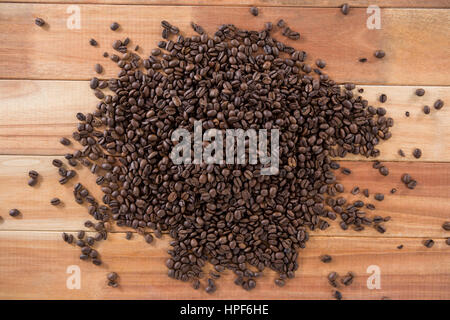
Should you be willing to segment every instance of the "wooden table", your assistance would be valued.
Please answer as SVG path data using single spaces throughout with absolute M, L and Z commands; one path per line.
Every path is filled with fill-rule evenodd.
M 118 0 L 76 0 L 76 6 L 56 0 L 9 1 L 0 5 L 0 197 L 2 220 L 0 224 L 0 299 L 102 299 L 106 298 L 169 299 L 329 299 L 332 293 L 325 276 L 332 270 L 342 274 L 352 270 L 356 275 L 354 284 L 341 290 L 345 299 L 378 299 L 385 297 L 396 299 L 450 299 L 450 248 L 444 241 L 450 234 L 441 228 L 442 222 L 450 220 L 450 33 L 448 0 L 369 0 L 347 0 L 352 9 L 346 17 L 340 13 L 341 0 L 239 0 L 168 0 Z M 314 232 L 300 256 L 298 276 L 281 289 L 274 285 L 275 274 L 267 271 L 251 293 L 234 286 L 230 272 L 225 272 L 214 295 L 192 290 L 188 284 L 169 279 L 165 265 L 168 236 L 148 246 L 139 235 L 127 242 L 123 229 L 117 228 L 99 248 L 105 264 L 100 267 L 78 260 L 79 250 L 62 242 L 60 233 L 80 230 L 88 216 L 86 209 L 73 201 L 71 184 L 63 187 L 56 182 L 57 174 L 51 164 L 52 158 L 61 158 L 68 150 L 57 142 L 61 136 L 70 136 L 76 124 L 75 113 L 92 111 L 97 103 L 86 81 L 94 75 L 93 66 L 100 61 L 105 68 L 105 79 L 118 72 L 110 60 L 102 57 L 103 51 L 110 51 L 110 43 L 118 37 L 129 37 L 142 48 L 141 53 L 146 56 L 160 38 L 160 21 L 166 19 L 190 34 L 189 22 L 194 21 L 211 33 L 222 23 L 233 23 L 242 28 L 261 28 L 266 20 L 275 22 L 283 17 L 292 29 L 301 32 L 301 40 L 288 43 L 307 52 L 309 62 L 319 58 L 327 61 L 326 71 L 338 82 L 353 82 L 365 90 L 363 95 L 375 106 L 379 106 L 378 97 L 383 92 L 389 97 L 384 105 L 395 120 L 392 139 L 382 144 L 380 158 L 390 170 L 389 176 L 383 177 L 372 166 L 370 159 L 347 157 L 341 164 L 354 170 L 351 176 L 338 175 L 348 191 L 354 186 L 386 194 L 386 200 L 377 204 L 376 214 L 393 217 L 383 235 L 370 228 L 362 232 L 342 231 L 335 222 L 327 231 Z M 381 6 L 381 29 L 368 30 L 365 23 L 370 15 L 366 11 L 369 4 Z M 74 265 L 81 269 L 81 289 L 67 289 L 68 268 Z M 101 195 L 88 169 L 80 169 L 76 181 L 82 181 L 98 199 Z M 367 284 L 371 266 L 380 267 L 381 289 L 368 289 Z M 403 172 L 409 172 L 419 183 L 415 190 L 406 189 L 399 180 Z M 31 169 L 39 170 L 43 180 L 34 188 L 27 187 L 27 172 Z M 120 288 L 112 289 L 106 285 L 105 274 L 114 270 L 120 274 Z M 432 104 L 439 98 L 446 102 L 443 109 L 424 116 L 422 106 Z M 81 28 L 68 29 L 68 17 L 80 12 Z M 11 218 L 7 210 L 16 207 L 22 211 L 23 218 Z M 42 17 L 49 23 L 45 29 L 34 25 L 34 17 Z M 62 208 L 50 206 L 49 200 L 57 195 L 64 203 Z M 330 254 L 334 259 L 329 265 L 319 262 L 320 254 Z M 386 57 L 380 61 L 372 56 L 376 49 L 386 50 Z M 249 12 L 250 4 L 260 7 L 260 17 L 252 17 Z M 122 27 L 115 33 L 109 31 L 109 24 L 117 20 Z M 415 147 L 422 148 L 423 156 L 417 160 L 411 155 Z M 431 248 L 423 247 L 422 240 L 433 238 L 436 244 Z M 413 94 L 419 86 L 427 91 L 422 98 Z M 100 42 L 97 48 L 89 46 L 90 37 Z M 397 154 L 400 148 L 407 154 L 403 159 Z M 368 57 L 368 63 L 357 62 L 360 57 Z M 392 188 L 397 188 L 395 195 L 388 194 Z M 363 197 L 346 195 L 350 199 Z

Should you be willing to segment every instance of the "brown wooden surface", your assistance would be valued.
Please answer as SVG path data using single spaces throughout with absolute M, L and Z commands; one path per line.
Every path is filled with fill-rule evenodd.
M 236 7 L 204 7 L 130 6 L 80 5 L 81 30 L 71 30 L 67 29 L 67 5 L 29 4 L 0 4 L 0 41 L 6 45 L 0 47 L 0 78 L 39 79 L 87 79 L 92 77 L 94 64 L 104 60 L 105 78 L 117 74 L 117 70 L 101 56 L 105 50 L 110 51 L 112 40 L 129 36 L 133 41 L 131 45 L 140 45 L 142 53 L 148 54 L 160 39 L 161 32 L 160 21 L 165 19 L 177 25 L 184 32 L 191 34 L 190 21 L 198 23 L 211 33 L 222 23 L 233 23 L 248 29 L 263 27 L 264 22 L 284 18 L 291 28 L 300 32 L 303 37 L 298 41 L 284 41 L 307 52 L 309 63 L 319 58 L 324 59 L 328 64 L 325 70 L 338 82 L 351 81 L 362 84 L 407 85 L 447 85 L 449 81 L 448 70 L 450 66 L 448 55 L 448 38 L 449 28 L 447 11 L 439 9 L 382 9 L 382 30 L 370 30 L 366 28 L 367 11 L 362 8 L 355 8 L 350 15 L 344 16 L 336 8 L 288 8 L 276 7 L 263 11 L 257 19 L 248 12 L 248 8 Z M 33 22 L 38 15 L 48 22 L 48 28 L 39 28 Z M 386 50 L 386 58 L 374 59 L 373 52 L 378 49 Z M 123 27 L 116 32 L 109 31 L 110 23 L 117 20 Z M 94 38 L 100 43 L 98 48 L 88 46 L 89 38 Z M 363 56 L 370 60 L 364 64 L 357 61 Z
M 0 5 L 0 217 L 0 299 L 120 299 L 331 299 L 331 287 L 327 284 L 326 275 L 331 271 L 356 273 L 355 284 L 342 290 L 345 299 L 450 299 L 450 247 L 443 242 L 450 235 L 441 228 L 442 222 L 450 220 L 450 101 L 448 0 L 428 1 L 424 0 L 346 1 L 353 7 L 348 17 L 339 13 L 340 0 L 275 0 L 206 1 L 118 0 L 88 0 L 77 1 L 81 8 L 82 30 L 66 29 L 67 7 L 74 2 L 62 3 L 58 0 L 31 0 L 32 4 L 10 2 L 29 2 L 13 0 Z M 233 23 L 243 28 L 260 28 L 265 21 L 274 21 L 283 17 L 291 27 L 303 34 L 300 41 L 287 43 L 308 52 L 310 62 L 320 57 L 327 61 L 326 73 L 339 82 L 354 82 L 365 89 L 363 96 L 374 106 L 384 106 L 395 121 L 392 139 L 380 145 L 382 159 L 390 170 L 389 177 L 382 177 L 364 157 L 348 157 L 340 163 L 354 171 L 350 176 L 337 175 L 346 188 L 345 197 L 349 200 L 359 199 L 377 205 L 376 211 L 366 210 L 369 215 L 392 216 L 383 235 L 370 228 L 360 232 L 342 231 L 335 222 L 328 230 L 313 232 L 307 246 L 300 254 L 298 276 L 281 289 L 274 286 L 275 273 L 268 272 L 258 281 L 257 288 L 250 293 L 236 287 L 229 271 L 218 282 L 218 291 L 212 296 L 191 289 L 189 285 L 167 277 L 164 262 L 167 257 L 168 235 L 148 246 L 137 234 L 130 242 L 124 239 L 124 229 L 116 227 L 99 249 L 105 264 L 100 267 L 78 260 L 79 250 L 62 242 L 60 232 L 84 229 L 83 222 L 90 218 L 85 207 L 75 203 L 72 193 L 73 182 L 80 181 L 100 200 L 101 193 L 88 169 L 79 167 L 78 176 L 64 187 L 57 183 L 57 172 L 49 162 L 71 150 L 57 143 L 60 136 L 70 136 L 76 123 L 75 113 L 93 111 L 96 103 L 86 80 L 94 75 L 93 65 L 100 61 L 107 71 L 102 77 L 114 76 L 118 69 L 101 54 L 109 50 L 112 39 L 129 37 L 143 48 L 140 52 L 145 57 L 160 38 L 160 20 L 166 19 L 190 34 L 189 21 L 196 21 L 211 33 L 221 23 Z M 366 8 L 370 4 L 382 6 L 382 30 L 368 30 Z M 66 268 L 77 264 L 81 269 L 81 290 L 68 290 Z M 369 265 L 378 265 L 381 271 L 381 290 L 369 290 L 366 285 Z M 121 288 L 114 290 L 106 285 L 105 275 L 110 271 L 119 272 Z M 446 101 L 443 109 L 424 116 L 421 110 L 424 104 L 431 106 L 438 97 Z M 415 190 L 408 190 L 400 181 L 400 175 L 409 172 L 419 183 Z M 41 173 L 40 183 L 34 189 L 27 185 L 27 173 L 31 168 Z M 348 192 L 354 186 L 370 189 L 370 202 L 362 195 L 350 196 Z M 248 5 L 261 5 L 260 16 L 256 18 L 249 14 Z M 38 28 L 33 21 L 38 15 L 49 23 L 49 28 Z M 384 49 L 387 55 L 383 60 L 373 59 L 374 49 Z M 332 264 L 323 264 L 318 260 L 321 254 L 333 255 Z M 19 218 L 11 218 L 7 212 L 14 206 L 23 212 Z M 437 244 L 428 250 L 421 244 L 425 238 L 433 238 Z M 117 20 L 122 26 L 119 32 L 112 33 L 107 26 Z M 423 149 L 423 156 L 417 160 L 410 155 L 414 147 Z M 48 203 L 52 197 L 62 198 L 63 205 L 55 208 Z M 386 198 L 382 203 L 372 199 L 375 192 L 383 192 Z M 416 97 L 413 91 L 418 87 L 426 88 L 426 96 Z M 88 40 L 93 37 L 99 41 L 99 48 L 89 47 Z M 388 95 L 388 101 L 381 105 L 377 99 L 382 92 Z M 360 57 L 368 57 L 370 62 L 363 64 L 356 61 Z M 404 159 L 396 153 L 401 147 L 407 155 Z M 393 196 L 389 192 L 393 187 L 398 190 Z
M 388 7 L 421 8 L 448 8 L 449 4 L 447 0 L 348 0 L 344 1 L 340 0 L 237 0 L 173 0 L 79 0 L 75 1 L 73 0 L 66 3 L 99 4 L 105 4 L 150 5 L 165 5 L 188 6 L 188 5 L 217 6 L 231 5 L 236 6 L 258 6 L 261 11 L 265 7 L 281 7 L 285 6 L 300 7 L 341 7 L 344 2 L 349 4 L 351 8 L 354 7 L 367 7 L 370 5 L 376 5 L 383 8 Z M 61 3 L 61 0 L 0 0 L 0 2 L 37 3 Z

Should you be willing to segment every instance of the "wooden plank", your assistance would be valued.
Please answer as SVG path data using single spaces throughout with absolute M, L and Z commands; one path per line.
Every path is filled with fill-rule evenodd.
M 1 80 L 0 85 L 0 154 L 64 155 L 69 150 L 58 142 L 60 137 L 65 136 L 70 137 L 76 126 L 77 121 L 75 117 L 77 112 L 93 112 L 98 101 L 92 93 L 87 81 L 33 81 Z M 427 93 L 422 97 L 418 97 L 414 94 L 416 87 L 404 86 L 361 86 L 365 90 L 363 95 L 373 106 L 384 106 L 388 111 L 388 115 L 394 118 L 395 124 L 392 130 L 393 136 L 389 141 L 382 142 L 380 146 L 381 154 L 379 159 L 389 161 L 431 161 L 450 162 L 450 122 L 450 109 L 446 106 L 439 111 L 432 109 L 431 115 L 424 115 L 421 108 L 426 104 L 431 106 L 437 98 L 443 99 L 447 104 L 450 100 L 450 87 L 424 87 Z M 417 147 L 421 148 L 423 152 L 423 157 L 417 160 L 412 155 L 412 150 Z M 377 99 L 382 92 L 388 96 L 388 101 L 382 105 Z M 398 155 L 399 148 L 404 150 L 407 156 L 403 158 Z M 349 156 L 345 159 L 368 160 L 363 157 Z M 405 116 L 406 111 L 410 111 L 410 117 Z
M 195 6 L 224 6 L 228 5 L 239 6 L 259 6 L 260 11 L 264 7 L 281 7 L 285 6 L 300 7 L 340 7 L 344 3 L 340 0 L 272 0 L 270 1 L 264 0 L 191 0 L 187 1 L 183 0 L 80 0 L 76 1 L 68 1 L 68 3 L 83 4 L 117 4 L 140 5 L 173 5 L 184 6 L 188 5 Z M 420 8 L 448 8 L 448 1 L 444 0 L 347 0 L 346 2 L 352 7 L 367 7 L 370 5 L 376 5 L 383 8 L 391 7 Z M 0 2 L 37 3 L 61 3 L 61 0 L 0 0 Z
M 330 236 L 373 237 L 444 237 L 449 235 L 441 227 L 444 221 L 450 220 L 450 163 L 412 163 L 390 162 L 384 164 L 391 170 L 388 177 L 381 176 L 378 171 L 371 168 L 371 163 L 363 162 L 345 162 L 344 165 L 354 171 L 349 177 L 337 172 L 338 180 L 344 184 L 346 191 L 343 196 L 350 201 L 359 200 L 377 205 L 375 211 L 366 210 L 369 217 L 380 215 L 384 217 L 391 216 L 391 221 L 385 224 L 388 232 L 381 234 L 370 227 L 360 233 L 352 230 L 342 231 L 338 224 L 339 220 L 330 223 L 331 227 L 325 231 L 318 231 L 313 234 Z M 74 183 L 80 182 L 101 202 L 102 194 L 95 182 L 95 177 L 85 168 L 80 166 L 77 177 L 64 186 L 59 185 L 57 171 L 51 164 L 52 157 L 36 156 L 0 156 L 0 200 L 4 221 L 0 225 L 0 231 L 23 230 L 66 230 L 73 231 L 85 229 L 83 225 L 85 221 L 92 218 L 87 212 L 86 206 L 80 206 L 74 200 L 72 192 Z M 416 190 L 408 190 L 400 181 L 400 175 L 407 171 L 419 182 Z M 37 170 L 41 176 L 40 184 L 32 188 L 27 185 L 27 172 L 31 169 Z M 352 196 L 349 192 L 356 185 L 362 189 L 369 188 L 371 195 L 369 200 L 362 195 Z M 21 218 L 12 218 L 7 214 L 10 208 L 18 208 L 22 213 Z M 58 197 L 64 202 L 62 206 L 54 207 L 48 202 L 54 197 Z M 385 193 L 385 201 L 379 202 L 374 200 L 373 195 L 378 192 Z M 399 190 L 393 195 L 388 194 L 393 187 Z M 115 231 L 124 231 L 124 228 L 114 227 Z
M 330 299 L 332 288 L 328 285 L 326 277 L 329 272 L 335 271 L 342 275 L 352 270 L 356 275 L 354 282 L 351 286 L 341 289 L 344 299 L 379 299 L 383 297 L 394 299 L 450 299 L 450 250 L 443 240 L 438 240 L 432 249 L 425 248 L 419 239 L 342 238 L 314 237 L 308 242 L 306 249 L 301 250 L 299 260 L 300 266 L 295 278 L 287 282 L 286 286 L 282 288 L 276 287 L 273 281 L 276 277 L 274 272 L 267 270 L 261 278 L 257 279 L 257 287 L 251 293 L 233 285 L 234 276 L 227 270 L 217 282 L 218 291 L 209 296 L 204 290 L 204 281 L 201 290 L 194 291 L 189 284 L 168 278 L 164 262 L 167 258 L 166 250 L 168 246 L 167 240 L 157 240 L 148 246 L 140 236 L 127 241 L 122 234 L 114 234 L 100 244 L 98 249 L 104 262 L 102 266 L 98 267 L 89 262 L 78 260 L 79 248 L 64 244 L 59 233 L 45 232 L 0 232 L 0 299 L 195 299 Z M 79 266 L 80 272 L 81 289 L 67 289 L 66 282 L 70 274 L 66 273 L 68 266 Z M 376 265 L 381 273 L 381 289 L 368 290 L 367 279 L 372 273 L 367 273 L 367 267 Z M 112 271 L 118 272 L 120 287 L 116 289 L 108 287 L 106 283 L 106 274 Z M 320 254 L 329 254 L 334 258 L 330 264 L 323 264 L 319 259 Z M 396 248 L 400 243 L 405 246 L 401 251 Z
M 258 18 L 253 18 L 245 7 L 232 7 L 188 6 L 178 7 L 160 6 L 80 5 L 81 29 L 69 30 L 66 24 L 70 14 L 66 13 L 68 6 L 59 4 L 17 4 L 5 3 L 0 5 L 0 39 L 4 45 L 0 48 L 0 78 L 41 79 L 87 79 L 92 76 L 94 64 L 104 60 L 101 56 L 115 38 L 129 36 L 147 54 L 160 38 L 160 20 L 165 19 L 177 24 L 183 32 L 191 33 L 190 22 L 194 21 L 202 25 L 210 34 L 222 23 L 233 23 L 248 29 L 261 27 L 265 21 L 276 21 L 283 17 L 293 30 L 299 31 L 302 35 L 302 40 L 285 42 L 309 53 L 309 62 L 321 58 L 328 62 L 326 70 L 338 82 L 350 81 L 368 84 L 403 84 L 448 85 L 448 75 L 441 70 L 448 70 L 450 66 L 445 44 L 448 40 L 447 11 L 437 9 L 382 9 L 382 26 L 381 30 L 369 30 L 366 26 L 367 14 L 365 8 L 355 8 L 346 17 L 334 8 L 286 8 L 279 7 L 263 10 Z M 38 15 L 48 22 L 48 28 L 38 28 L 32 21 Z M 116 19 L 123 27 L 116 33 L 109 31 L 109 24 Z M 378 49 L 383 49 L 388 53 L 383 60 L 375 59 L 372 53 Z M 105 62 L 105 76 L 112 76 L 117 70 Z M 99 41 L 99 48 L 89 47 L 88 40 L 93 37 Z M 370 60 L 363 64 L 357 61 L 363 56 Z

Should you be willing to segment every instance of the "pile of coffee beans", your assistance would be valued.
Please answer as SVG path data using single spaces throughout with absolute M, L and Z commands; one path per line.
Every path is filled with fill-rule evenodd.
M 112 46 L 116 53 L 108 55 L 121 68 L 117 77 L 106 81 L 93 78 L 89 84 L 100 101 L 93 113 L 77 114 L 79 123 L 72 137 L 82 145 L 82 149 L 65 157 L 89 167 L 103 193 L 102 204 L 98 203 L 81 184 L 75 184 L 74 195 L 78 203 L 89 202 L 88 213 L 100 222 L 85 224 L 99 232 L 94 240 L 106 239 L 108 221 L 112 219 L 117 225 L 134 228 L 149 243 L 166 231 L 172 238 L 167 263 L 169 277 L 191 282 L 194 288 L 200 288 L 200 279 L 204 277 L 203 268 L 208 261 L 218 274 L 227 268 L 236 274 L 235 283 L 247 290 L 255 288 L 257 279 L 266 267 L 275 270 L 279 276 L 274 282 L 281 287 L 288 278 L 293 278 L 298 267 L 298 250 L 306 247 L 310 231 L 329 228 L 329 220 L 341 219 L 340 228 L 360 231 L 370 225 L 384 233 L 383 218 L 373 219 L 362 210 L 363 201 L 346 204 L 346 200 L 338 195 L 344 191 L 333 171 L 341 168 L 332 158 L 355 154 L 371 157 L 379 156 L 378 143 L 390 138 L 394 119 L 387 117 L 385 108 L 375 108 L 353 91 L 355 85 L 349 84 L 342 88 L 324 73 L 325 61 L 318 59 L 315 67 L 305 63 L 306 53 L 284 44 L 271 36 L 272 29 L 286 30 L 286 24 L 281 19 L 275 27 L 269 22 L 263 31 L 242 30 L 231 24 L 221 26 L 214 35 L 208 36 L 203 28 L 193 23 L 192 28 L 199 34 L 189 37 L 181 35 L 179 29 L 166 21 L 162 21 L 163 39 L 145 60 L 128 48 L 129 39 L 115 41 Z M 275 175 L 261 175 L 262 164 L 173 164 L 169 155 L 175 143 L 170 138 L 175 129 L 183 128 L 193 133 L 194 121 L 202 121 L 204 129 L 276 129 L 280 130 L 279 173 Z M 102 263 L 82 236 L 75 243 L 81 247 L 83 259 L 92 258 L 96 264 Z M 58 160 L 54 160 L 64 183 L 74 175 Z M 211 275 L 206 281 L 205 290 L 209 293 L 216 291 L 215 276 Z M 63 233 L 63 240 L 72 243 L 74 237 Z M 297 34 L 289 29 L 288 37 L 297 38 Z M 350 174 L 351 170 L 343 167 L 343 173 Z M 68 146 L 67 139 L 63 138 L 60 143 Z M 119 24 L 112 24 L 111 29 L 116 30 Z M 107 87 L 113 92 L 102 92 Z

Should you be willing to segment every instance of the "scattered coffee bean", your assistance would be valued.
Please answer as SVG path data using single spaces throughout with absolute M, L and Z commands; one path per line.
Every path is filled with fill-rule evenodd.
M 342 300 L 342 295 L 340 291 L 335 290 L 334 292 L 333 290 L 333 297 L 337 300 Z
M 409 111 L 406 111 L 405 114 L 406 117 L 409 117 L 410 115 Z
M 9 215 L 12 217 L 16 217 L 19 216 L 21 212 L 17 209 L 12 209 L 9 211 Z
M 362 63 L 364 63 L 368 61 L 368 59 L 366 58 L 359 58 L 359 60 L 358 61 Z
M 344 3 L 341 7 L 341 10 L 342 14 L 347 15 L 349 13 L 350 7 L 346 2 L 345 5 Z
M 320 260 L 324 263 L 328 263 L 332 261 L 332 257 L 328 255 L 322 255 L 320 258 Z
M 450 246 L 450 237 L 446 239 L 446 244 Z
M 62 161 L 58 159 L 54 159 L 52 162 L 52 165 L 59 168 L 62 167 L 63 163 Z
M 368 189 L 364 189 L 363 192 L 364 196 L 368 198 L 369 196 L 369 190 Z
M 84 239 L 85 235 L 85 231 L 82 230 L 77 233 L 77 238 L 81 240 Z
M 430 108 L 428 105 L 425 105 L 423 108 L 424 115 L 425 114 L 430 114 L 431 109 Z
M 379 98 L 379 100 L 381 103 L 385 103 L 387 100 L 387 96 L 385 94 L 381 94 Z
M 425 94 L 425 90 L 421 88 L 417 88 L 419 89 L 416 89 L 415 94 L 418 96 L 423 96 Z
M 94 69 L 96 73 L 101 74 L 103 71 L 103 67 L 99 64 L 95 64 Z
M 357 186 L 356 186 L 351 190 L 351 194 L 355 195 L 359 194 L 360 190 L 361 189 Z
M 52 204 L 50 205 L 56 206 L 60 204 L 61 202 L 59 198 L 53 198 L 54 199 L 51 199 L 50 203 Z
M 400 150 L 399 148 L 398 153 L 401 157 L 405 157 L 405 154 L 403 150 L 401 148 Z
M 396 188 L 392 188 L 390 192 L 392 194 L 396 193 L 397 191 L 397 189 Z
M 380 201 L 384 200 L 384 195 L 380 193 L 376 193 L 374 197 L 375 200 Z
M 435 101 L 434 106 L 435 109 L 438 110 L 442 109 L 443 105 L 444 107 L 444 102 L 440 99 L 439 99 Z
M 110 28 L 112 31 L 116 31 L 120 26 L 117 22 L 113 22 L 110 26 Z
M 67 146 L 71 144 L 70 140 L 64 137 L 63 136 L 60 140 L 60 143 L 65 146 Z
M 434 243 L 434 240 L 430 239 L 425 240 L 423 241 L 423 245 L 428 248 L 429 248 L 433 247 Z
M 403 249 L 404 246 L 401 244 L 402 245 L 398 245 L 397 248 L 398 249 L 400 250 Z
M 98 44 L 96 40 L 92 38 L 91 38 L 89 42 L 90 45 L 93 46 L 97 46 Z
M 382 165 L 379 169 L 380 174 L 384 176 L 388 176 L 389 175 L 389 171 L 387 167 L 383 166 Z
M 35 186 L 37 183 L 37 179 L 33 178 L 32 178 L 28 180 L 28 185 L 31 186 Z
M 450 231 L 450 221 L 447 221 L 443 223 L 442 228 L 447 231 Z
M 38 18 L 35 19 L 35 24 L 40 27 L 43 27 L 46 23 L 43 19 L 38 17 Z
M 258 16 L 259 12 L 258 8 L 256 7 L 252 7 L 251 6 L 250 11 L 253 16 Z
M 317 60 L 316 61 L 316 65 L 320 68 L 322 69 L 325 68 L 326 64 L 325 61 L 319 59 Z
M 127 240 L 131 240 L 133 234 L 131 234 L 133 233 L 129 231 L 127 232 L 126 233 L 126 238 Z
M 107 274 L 107 279 L 110 281 L 115 282 L 118 278 L 118 274 L 115 272 L 111 272 Z
M 345 175 L 350 175 L 351 174 L 351 170 L 347 168 L 342 168 L 341 172 Z
M 374 56 L 379 59 L 383 58 L 384 56 L 385 58 L 385 52 L 382 50 L 377 50 L 374 52 Z
M 414 148 L 413 155 L 416 159 L 419 159 L 421 157 L 422 153 L 422 151 L 420 149 L 416 148 L 415 150 Z

